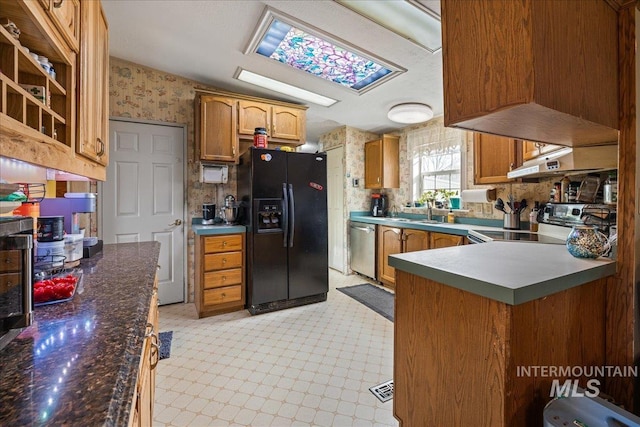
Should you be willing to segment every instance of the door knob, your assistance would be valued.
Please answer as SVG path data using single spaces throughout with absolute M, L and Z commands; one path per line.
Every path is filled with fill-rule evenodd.
M 182 225 L 182 220 L 180 219 L 176 219 L 174 222 L 169 224 L 169 226 L 177 226 Z

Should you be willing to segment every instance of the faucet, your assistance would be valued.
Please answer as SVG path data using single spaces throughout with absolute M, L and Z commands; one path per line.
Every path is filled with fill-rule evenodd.
M 428 201 L 427 204 L 427 220 L 432 220 L 433 212 L 431 202 Z

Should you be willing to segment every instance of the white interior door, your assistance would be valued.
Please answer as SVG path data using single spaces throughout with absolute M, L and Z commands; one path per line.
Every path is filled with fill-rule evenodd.
M 345 273 L 345 238 L 347 230 L 344 214 L 344 170 L 343 159 L 344 147 L 341 146 L 327 151 L 327 191 L 328 213 L 328 235 L 329 257 L 329 267 L 339 271 Z
M 158 274 L 159 284 L 158 292 L 160 304 L 183 302 L 185 294 L 184 253 L 184 131 L 182 127 L 110 120 L 110 161 L 107 171 L 107 180 L 102 186 L 102 237 L 105 243 L 119 243 L 149 241 L 159 241 L 161 245 Z

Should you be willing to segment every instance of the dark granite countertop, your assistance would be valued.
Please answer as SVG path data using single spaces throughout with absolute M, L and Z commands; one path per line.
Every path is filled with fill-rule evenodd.
M 71 301 L 39 307 L 34 310 L 34 322 L 0 352 L 0 425 L 24 426 L 55 425 L 93 426 L 97 425 L 122 426 L 128 424 L 142 349 L 160 248 L 159 242 L 106 244 L 102 253 L 90 259 L 82 260 L 83 282 Z

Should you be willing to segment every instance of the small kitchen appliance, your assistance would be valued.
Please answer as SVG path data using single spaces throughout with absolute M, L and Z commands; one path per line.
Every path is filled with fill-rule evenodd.
M 211 225 L 215 222 L 214 221 L 216 210 L 216 205 L 214 204 L 203 204 L 202 207 L 202 224 L 205 225 Z
M 377 217 L 383 217 L 387 215 L 388 200 L 386 195 L 378 193 L 373 193 L 371 196 L 371 202 L 370 211 L 372 216 Z
M 224 205 L 221 209 L 221 218 L 224 220 L 225 224 L 233 224 L 236 222 L 238 210 L 235 197 L 232 195 L 227 195 L 224 200 Z
M 0 222 L 0 260 L 5 278 L 0 289 L 0 350 L 19 334 L 21 328 L 31 325 L 33 306 L 32 299 L 33 267 L 33 219 L 29 217 L 1 217 Z

